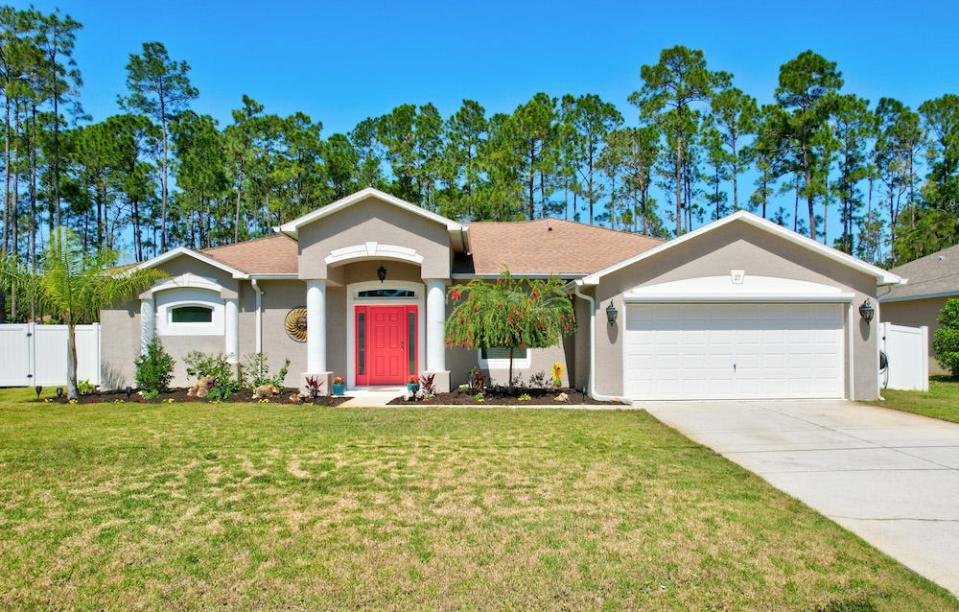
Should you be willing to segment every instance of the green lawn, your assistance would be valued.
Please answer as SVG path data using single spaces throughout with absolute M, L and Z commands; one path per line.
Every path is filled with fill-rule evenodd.
M 887 389 L 881 390 L 885 401 L 871 402 L 876 405 L 898 410 L 910 412 L 926 416 L 959 423 L 959 379 L 935 376 L 930 379 L 929 392 L 906 391 Z
M 248 405 L 69 406 L 0 401 L 0 608 L 427 608 L 549 608 L 956 609 L 951 596 L 751 474 L 637 411 L 608 412 L 480 409 L 342 409 Z

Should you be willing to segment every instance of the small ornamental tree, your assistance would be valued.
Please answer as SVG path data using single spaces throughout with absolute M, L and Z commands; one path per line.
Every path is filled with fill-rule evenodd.
M 938 316 L 939 327 L 934 334 L 933 348 L 937 360 L 942 367 L 949 370 L 954 378 L 959 376 L 959 299 L 950 299 L 945 304 Z
M 449 289 L 449 298 L 455 305 L 446 322 L 446 344 L 473 349 L 487 349 L 503 347 L 509 350 L 509 386 L 513 384 L 513 349 L 544 348 L 557 344 L 562 337 L 575 332 L 575 316 L 573 306 L 561 279 L 554 277 L 547 279 L 516 279 L 507 270 L 495 281 L 475 279 L 464 285 L 455 285 Z

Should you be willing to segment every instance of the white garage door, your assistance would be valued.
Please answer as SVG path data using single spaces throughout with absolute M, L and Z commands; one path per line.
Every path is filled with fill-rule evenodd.
M 633 399 L 753 399 L 776 398 L 841 398 L 844 394 L 843 304 L 645 304 L 627 306 L 624 342 L 624 394 Z

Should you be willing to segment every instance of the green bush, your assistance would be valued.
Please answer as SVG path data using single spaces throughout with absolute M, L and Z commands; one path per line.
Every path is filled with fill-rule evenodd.
M 94 393 L 97 387 L 88 380 L 82 379 L 77 381 L 77 390 L 80 395 L 88 395 Z
M 234 366 L 228 362 L 226 357 L 222 354 L 207 354 L 197 351 L 192 351 L 183 358 L 188 376 L 198 379 L 205 376 L 213 378 L 213 385 L 208 396 L 211 399 L 226 399 L 240 389 L 240 384 L 234 375 Z
M 142 391 L 146 391 L 157 394 L 166 390 L 171 380 L 175 361 L 163 348 L 156 338 L 147 347 L 146 352 L 140 355 L 135 361 L 136 371 L 135 380 L 138 388 Z
M 286 359 L 283 365 L 275 375 L 270 376 L 270 369 L 267 356 L 263 353 L 250 353 L 246 358 L 241 370 L 242 375 L 241 377 L 243 387 L 253 391 L 258 387 L 264 385 L 273 385 L 280 389 L 283 389 L 285 380 L 290 364 L 290 360 Z
M 959 299 L 949 299 L 938 315 L 939 326 L 934 335 L 933 348 L 938 362 L 942 367 L 950 371 L 953 377 L 959 376 Z

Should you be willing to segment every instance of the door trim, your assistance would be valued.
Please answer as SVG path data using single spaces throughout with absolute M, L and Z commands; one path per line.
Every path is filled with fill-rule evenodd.
M 421 349 L 425 346 L 425 284 L 408 281 L 384 281 L 373 280 L 349 284 L 345 286 L 347 294 L 346 305 L 346 366 L 347 370 L 346 381 L 348 389 L 356 388 L 356 369 L 355 358 L 356 350 L 355 305 L 417 305 L 417 368 L 419 372 L 425 371 L 425 351 Z M 414 298 L 356 298 L 358 292 L 369 289 L 408 289 L 414 291 Z
M 362 313 L 366 315 L 364 326 L 366 330 L 364 341 L 367 364 L 366 380 L 356 382 L 359 387 L 404 385 L 408 382 L 408 378 L 412 375 L 409 371 L 409 345 L 411 341 L 409 333 L 409 316 L 412 312 L 416 317 L 414 336 L 412 340 L 414 353 L 413 358 L 414 368 L 418 368 L 420 347 L 415 337 L 418 336 L 418 306 L 413 304 L 386 304 L 358 304 L 353 306 L 354 330 L 355 337 L 353 358 L 354 364 L 358 363 L 360 347 L 359 342 L 360 329 L 359 324 L 359 318 Z M 376 310 L 391 309 L 402 311 L 402 316 L 399 324 L 405 334 L 403 362 L 408 370 L 402 375 L 402 380 L 389 383 L 371 383 L 368 378 L 370 374 L 369 368 L 372 338 L 370 331 L 371 316 Z M 355 376 L 359 377 L 358 371 Z

